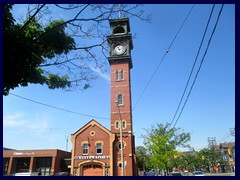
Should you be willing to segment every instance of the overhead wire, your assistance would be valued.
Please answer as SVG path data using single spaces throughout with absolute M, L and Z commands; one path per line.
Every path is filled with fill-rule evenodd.
M 209 26 L 210 21 L 212 16 L 212 14 L 214 10 L 215 4 L 214 4 L 212 8 L 211 12 L 208 19 L 207 25 L 206 25 L 204 33 L 199 47 L 198 50 L 195 60 L 193 65 L 189 76 L 187 82 L 185 86 L 184 91 L 181 97 L 180 101 L 176 110 L 173 118 L 171 122 L 169 127 L 171 127 L 172 124 L 175 119 L 181 104 L 184 96 L 185 96 L 186 91 L 189 84 L 190 80 L 192 76 L 193 71 L 195 67 L 198 57 L 202 47 L 203 42 L 205 38 L 207 30 Z
M 192 91 L 192 90 L 197 78 L 202 66 L 204 60 L 208 50 L 210 44 L 213 36 L 215 32 L 218 22 L 222 12 L 222 10 L 224 6 L 224 4 L 222 4 L 220 11 L 219 11 L 217 19 L 212 32 L 210 37 L 205 51 L 201 61 L 200 64 L 200 65 L 195 76 L 191 87 L 188 94 L 183 106 L 177 119 L 176 122 L 175 122 L 173 127 L 175 127 L 175 126 L 179 120 L 180 117 L 184 109 L 190 95 Z
M 22 96 L 11 93 L 8 93 L 19 98 L 24 99 L 28 101 L 32 102 L 45 106 L 59 110 L 70 113 L 82 116 L 91 117 L 91 118 L 104 119 L 109 120 L 109 118 L 97 116 L 86 114 L 73 111 L 61 108 L 47 104 L 33 100 Z
M 221 142 L 222 142 L 231 136 L 231 134 L 226 134 L 224 138 L 221 138 L 221 140 L 219 140 L 218 139 L 217 144 L 221 144 Z M 207 145 L 202 148 L 194 148 L 197 149 L 204 149 L 209 148 L 209 145 Z
M 149 80 L 145 86 L 139 97 L 136 102 L 132 109 L 132 111 L 133 111 L 140 100 L 143 96 L 145 92 L 150 84 L 153 78 L 156 74 L 160 66 L 164 60 L 166 56 L 169 52 L 171 47 L 175 41 L 181 30 L 186 21 L 191 13 L 195 5 L 193 5 L 190 10 L 183 22 L 180 27 L 178 31 L 171 42 L 170 45 L 166 51 L 164 55 L 156 68 Z

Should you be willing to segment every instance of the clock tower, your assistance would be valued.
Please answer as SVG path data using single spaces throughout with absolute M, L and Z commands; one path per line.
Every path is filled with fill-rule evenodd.
M 131 50 L 133 49 L 132 38 L 130 31 L 129 18 L 122 18 L 118 19 L 109 20 L 111 31 L 111 35 L 107 36 L 110 52 L 108 59 L 110 64 L 111 72 L 111 124 L 110 128 L 111 132 L 115 134 L 115 140 L 113 144 L 113 175 L 118 176 L 124 175 L 128 176 L 132 176 L 137 175 L 137 167 L 135 153 L 135 147 L 132 123 L 132 115 L 131 92 L 131 84 L 130 71 L 132 68 Z

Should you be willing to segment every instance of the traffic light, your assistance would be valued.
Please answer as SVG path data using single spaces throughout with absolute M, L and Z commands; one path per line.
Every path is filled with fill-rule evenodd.
M 232 153 L 230 148 L 228 148 L 227 152 L 228 150 L 228 155 L 231 155 Z
M 202 156 L 202 160 L 205 160 L 205 156 Z

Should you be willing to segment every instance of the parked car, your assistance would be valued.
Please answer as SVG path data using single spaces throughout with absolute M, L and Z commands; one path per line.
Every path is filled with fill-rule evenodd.
M 68 172 L 59 172 L 54 175 L 56 176 L 70 176 L 72 175 Z
M 39 172 L 23 172 L 19 173 L 15 173 L 14 176 L 39 176 L 42 174 Z
M 15 173 L 15 176 L 31 176 L 31 172 L 22 172 L 20 173 Z
M 193 176 L 205 176 L 205 174 L 201 171 L 193 171 Z
M 182 176 L 181 172 L 172 172 L 171 171 L 170 176 Z
M 183 173 L 183 176 L 189 176 L 189 173 L 186 169 Z

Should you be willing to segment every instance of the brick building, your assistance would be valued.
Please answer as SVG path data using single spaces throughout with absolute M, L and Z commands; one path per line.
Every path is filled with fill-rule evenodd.
M 53 175 L 57 173 L 58 172 L 64 171 L 68 171 L 68 168 L 66 163 L 65 158 L 70 158 L 72 153 L 56 149 L 48 150 L 5 150 L 7 149 L 3 150 L 3 174 L 11 174 L 25 172 L 40 172 L 42 176 L 43 175 Z
M 71 135 L 72 147 L 71 170 L 71 174 L 78 176 L 86 176 L 90 175 L 103 176 L 132 176 L 137 175 L 137 168 L 135 152 L 135 148 L 132 121 L 131 87 L 130 76 L 130 71 L 132 67 L 131 50 L 133 48 L 132 39 L 130 32 L 129 18 L 109 20 L 111 31 L 111 35 L 107 36 L 110 52 L 108 59 L 110 64 L 111 72 L 111 108 L 110 131 L 95 120 L 91 120 L 87 124 Z

